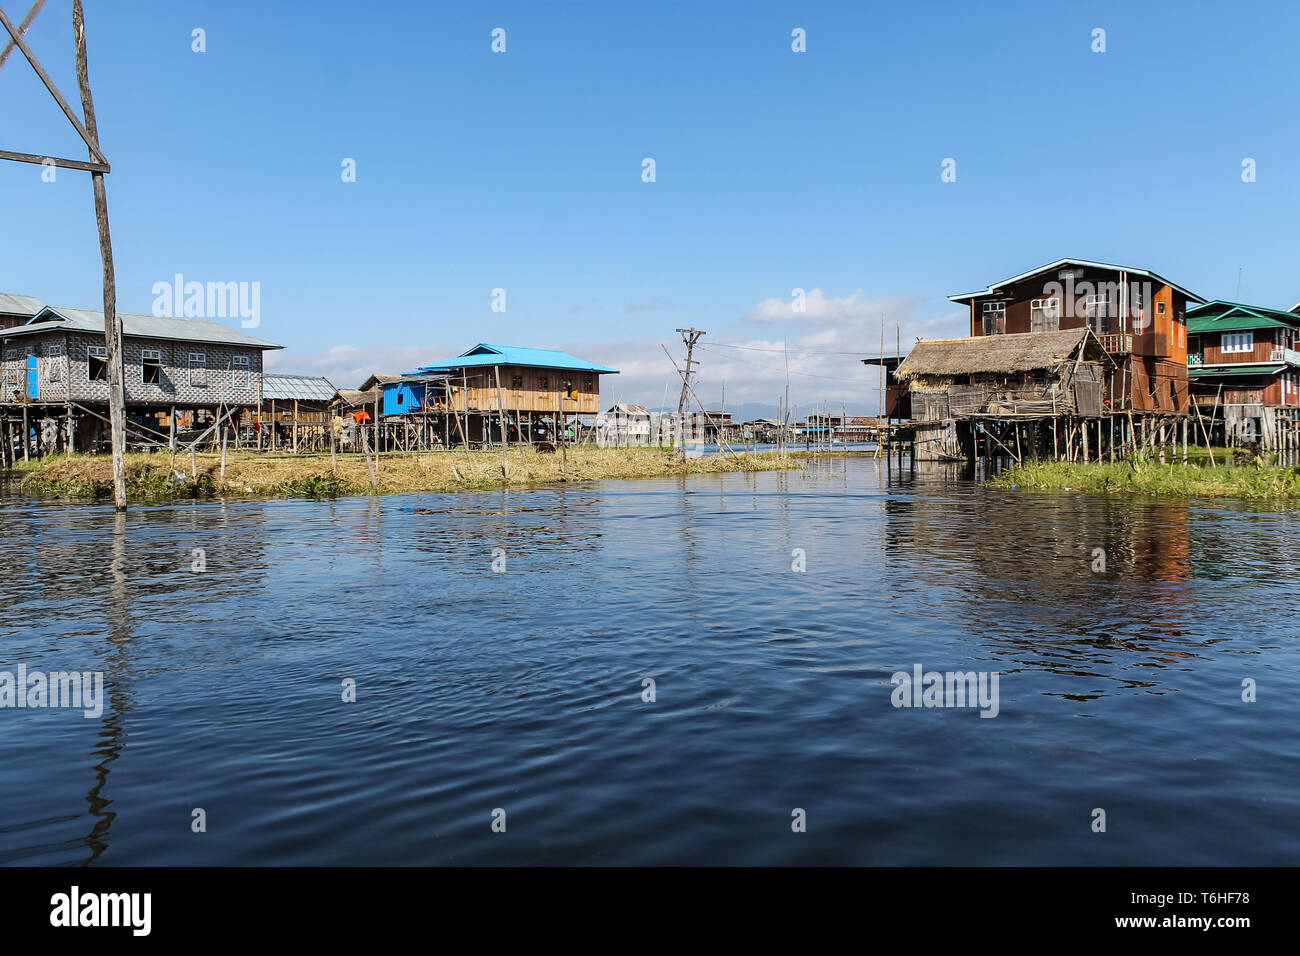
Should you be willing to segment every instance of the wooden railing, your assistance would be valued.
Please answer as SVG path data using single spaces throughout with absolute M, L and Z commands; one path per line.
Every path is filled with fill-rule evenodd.
M 1102 346 L 1108 353 L 1115 354 L 1132 353 L 1133 335 L 1125 333 L 1104 333 L 1097 336 Z

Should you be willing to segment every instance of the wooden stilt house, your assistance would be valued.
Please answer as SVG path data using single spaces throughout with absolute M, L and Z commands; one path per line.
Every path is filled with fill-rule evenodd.
M 449 444 L 555 440 L 576 436 L 578 419 L 600 414 L 599 377 L 618 371 L 556 350 L 481 343 L 452 359 L 430 363 L 396 381 L 382 384 L 384 420 L 397 415 L 412 423 L 442 420 L 441 433 Z

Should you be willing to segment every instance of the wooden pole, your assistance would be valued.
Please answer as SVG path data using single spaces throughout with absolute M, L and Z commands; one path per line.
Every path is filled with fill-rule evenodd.
M 556 422 L 557 438 L 559 442 L 561 454 L 561 473 L 563 474 L 567 466 L 567 456 L 564 432 L 564 427 L 562 421 L 563 412 L 562 405 L 562 393 L 557 391 L 557 411 Z
M 501 387 L 499 366 L 494 366 L 499 425 L 501 430 L 501 435 L 503 462 L 503 477 L 508 481 L 509 475 L 508 446 L 508 438 Z
M 336 437 L 332 412 L 326 410 L 327 418 L 326 422 L 329 434 L 332 473 L 337 475 L 337 460 Z
M 108 370 L 109 405 L 115 509 L 124 512 L 127 506 L 125 470 L 125 401 L 122 356 L 122 326 L 115 310 L 115 274 L 103 171 L 92 171 L 92 182 L 103 275 L 103 309 Z M 100 151 L 92 96 L 89 83 L 82 0 L 73 0 L 73 23 L 76 54 L 76 71 L 85 120 L 84 127 L 89 139 L 91 160 L 104 159 Z
M 372 464 L 366 431 L 361 427 L 361 434 L 363 451 L 369 473 L 372 489 L 377 491 L 377 479 L 374 465 Z
M 228 435 L 228 423 L 220 423 L 220 452 L 221 456 L 220 465 L 220 478 L 223 486 L 226 468 L 227 439 Z

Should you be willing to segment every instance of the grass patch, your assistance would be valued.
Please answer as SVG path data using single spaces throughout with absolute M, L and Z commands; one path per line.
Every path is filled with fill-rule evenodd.
M 1300 498 L 1300 468 L 1276 467 L 1257 458 L 1244 463 L 1226 464 L 1220 449 L 1215 449 L 1217 467 L 1196 463 L 1161 463 L 1147 459 L 1110 463 L 1069 463 L 1053 461 L 1027 462 L 1003 472 L 988 482 L 990 486 L 1022 490 L 1080 491 L 1085 493 L 1150 495 L 1158 497 L 1268 499 Z
M 339 454 L 336 472 L 328 454 L 299 455 L 228 452 L 224 478 L 221 474 L 219 453 L 204 453 L 197 456 L 197 477 L 192 477 L 189 455 L 178 456 L 173 472 L 167 453 L 127 454 L 128 497 L 143 500 L 246 495 L 321 498 L 358 494 L 486 490 L 561 482 L 656 478 L 708 473 L 773 470 L 802 467 L 804 454 L 792 454 L 783 458 L 775 453 L 742 454 L 736 457 L 686 458 L 658 448 L 603 449 L 587 446 L 568 449 L 566 454 L 543 454 L 528 446 L 515 446 L 504 459 L 501 450 L 388 453 L 375 460 L 377 490 L 372 487 L 366 462 L 362 454 Z M 108 456 L 73 455 L 32 463 L 20 485 L 22 492 L 39 497 L 106 499 L 112 496 L 111 460 Z

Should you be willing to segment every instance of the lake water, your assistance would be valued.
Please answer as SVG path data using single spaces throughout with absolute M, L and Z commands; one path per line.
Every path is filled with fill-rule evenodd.
M 188 502 L 134 507 L 123 520 L 101 506 L 0 498 L 0 671 L 102 671 L 106 701 L 97 718 L 72 709 L 0 709 L 0 862 L 11 864 L 715 863 L 984 864 L 1291 864 L 1300 852 L 1300 751 L 1295 702 L 1300 696 L 1300 510 L 1229 503 L 1163 503 L 991 490 L 947 472 L 899 473 L 867 458 L 822 461 L 806 472 L 742 474 L 500 492 L 303 501 Z M 891 676 L 922 670 L 999 673 L 997 717 L 971 707 L 894 707 Z M 201 807 L 207 832 L 191 829 Z

